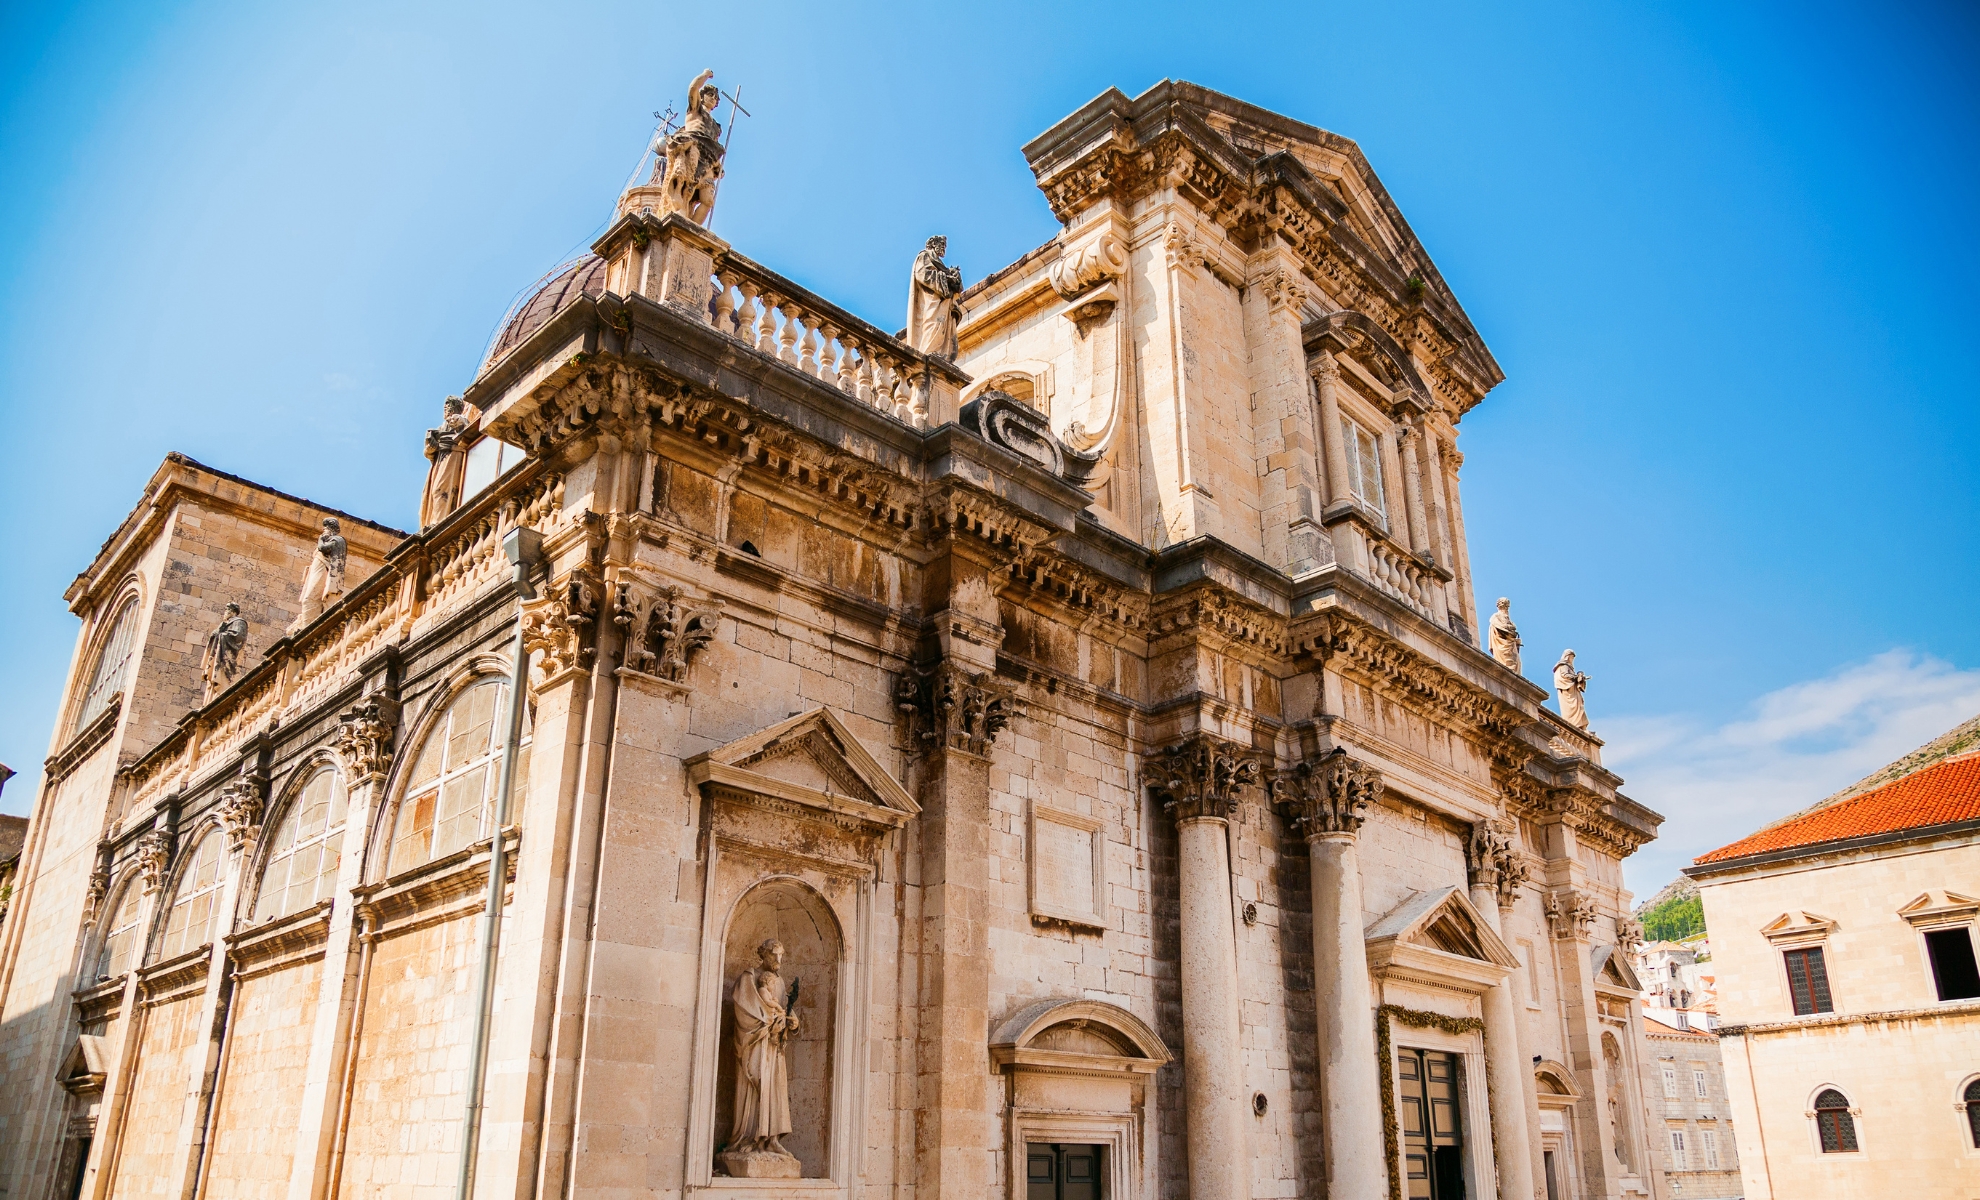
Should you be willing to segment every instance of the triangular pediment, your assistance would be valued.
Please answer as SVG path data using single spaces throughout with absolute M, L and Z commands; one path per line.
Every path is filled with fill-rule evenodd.
M 1386 942 L 1434 951 L 1509 969 L 1518 967 L 1518 961 L 1495 932 L 1488 926 L 1461 888 L 1448 888 L 1414 893 L 1376 922 L 1369 930 L 1366 938 L 1371 947 Z
M 1643 988 L 1639 978 L 1629 963 L 1626 956 L 1618 952 L 1616 946 L 1600 946 L 1594 951 L 1592 964 L 1597 983 L 1613 988 L 1635 992 L 1642 992 Z
M 699 787 L 715 786 L 733 793 L 770 797 L 895 826 L 921 811 L 910 794 L 829 708 L 818 707 L 686 761 L 690 782 Z
M 80 1034 L 65 1059 L 57 1080 L 62 1087 L 74 1094 L 83 1095 L 100 1092 L 107 1076 L 108 1056 L 104 1039 L 101 1035 Z
M 1897 915 L 1916 926 L 1969 920 L 1980 913 L 1980 899 L 1947 889 L 1943 891 L 1922 893 L 1912 901 L 1897 910 Z

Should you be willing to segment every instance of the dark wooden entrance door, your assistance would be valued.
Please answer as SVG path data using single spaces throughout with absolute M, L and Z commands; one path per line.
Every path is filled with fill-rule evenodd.
M 1403 1155 L 1409 1200 L 1465 1200 L 1463 1175 L 1462 1084 L 1458 1057 L 1445 1052 L 1405 1049 L 1399 1052 Z
M 1103 1146 L 1098 1145 L 1032 1143 L 1027 1145 L 1026 1179 L 1027 1185 L 1026 1200 L 1103 1200 L 1101 1176 Z

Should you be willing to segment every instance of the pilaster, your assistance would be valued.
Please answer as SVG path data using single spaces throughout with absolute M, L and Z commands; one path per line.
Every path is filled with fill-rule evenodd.
M 1261 540 L 1264 560 L 1297 577 L 1332 560 L 1331 548 L 1319 522 L 1322 505 L 1318 437 L 1305 370 L 1301 328 L 1303 310 L 1313 290 L 1292 256 L 1275 243 L 1269 251 L 1252 256 L 1243 306 L 1254 454 L 1260 491 Z
M 1536 1180 L 1542 1179 L 1538 1141 L 1532 1134 L 1538 1129 L 1536 1093 L 1520 1023 L 1520 971 L 1515 970 L 1481 997 L 1486 1031 L 1487 1068 L 1492 1082 L 1489 1090 L 1502 1200 L 1520 1200 L 1537 1195 Z M 1510 837 L 1491 821 L 1475 822 L 1467 847 L 1468 879 L 1473 906 L 1495 934 L 1504 934 L 1500 902 L 1508 877 L 1524 870 L 1512 853 Z

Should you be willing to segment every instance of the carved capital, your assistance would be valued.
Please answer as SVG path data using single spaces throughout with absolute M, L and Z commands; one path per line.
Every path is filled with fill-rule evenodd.
M 629 669 L 676 683 L 685 683 L 692 660 L 712 641 L 717 633 L 722 600 L 695 601 L 687 598 L 683 588 L 670 585 L 649 593 L 626 580 L 616 584 L 612 619 L 626 634 L 625 664 Z
M 151 830 L 138 839 L 135 849 L 135 860 L 143 890 L 147 894 L 155 893 L 163 884 L 171 858 L 171 842 L 167 834 L 159 830 Z
M 1333 836 L 1356 836 L 1367 815 L 1367 811 L 1381 793 L 1383 785 L 1381 774 L 1349 755 L 1344 748 L 1336 747 L 1314 761 L 1303 761 L 1273 781 L 1273 797 L 1279 808 L 1309 840 Z
M 86 895 L 83 922 L 86 926 L 92 924 L 101 916 L 102 903 L 109 886 L 111 877 L 108 868 L 100 863 L 92 870 Z
M 989 672 L 975 672 L 946 661 L 926 676 L 904 671 L 896 691 L 896 706 L 908 721 L 911 745 L 960 750 L 981 756 L 987 755 L 997 736 L 1007 728 L 1019 709 L 1013 691 L 997 683 Z
M 1499 907 L 1503 911 L 1510 910 L 1515 906 L 1521 890 L 1529 878 L 1530 868 L 1526 861 L 1515 853 L 1509 853 L 1501 864 L 1497 886 Z
M 1340 370 L 1333 354 L 1329 351 L 1323 351 L 1309 364 L 1309 373 L 1316 381 L 1329 386 L 1337 385 L 1340 380 Z
M 216 810 L 225 830 L 230 852 L 251 853 L 260 833 L 265 806 L 262 783 L 258 780 L 245 776 L 227 784 L 221 791 L 221 798 Z
M 1170 222 L 1164 230 L 1163 243 L 1168 268 L 1193 273 L 1204 264 L 1206 255 L 1203 249 L 1178 222 Z
M 1512 858 L 1510 837 L 1491 820 L 1473 822 L 1466 848 L 1469 883 L 1474 887 L 1498 888 L 1507 864 Z
M 1260 763 L 1248 749 L 1206 734 L 1197 734 L 1147 758 L 1144 777 L 1154 796 L 1170 816 L 1179 822 L 1201 818 L 1226 819 L 1236 811 L 1246 790 L 1257 784 L 1261 774 Z
M 595 653 L 594 638 L 599 594 L 590 579 L 584 572 L 572 572 L 548 588 L 544 596 L 523 604 L 523 637 L 525 654 L 540 654 L 544 681 L 552 680 L 570 671 L 589 670 Z
M 1638 952 L 1644 941 L 1643 925 L 1633 916 L 1628 914 L 1618 914 L 1614 921 L 1617 946 L 1626 954 L 1633 955 Z
M 1296 272 L 1278 269 L 1257 280 L 1254 285 L 1262 288 L 1269 310 L 1274 313 L 1290 312 L 1297 317 L 1312 294 L 1312 288 L 1303 277 Z
M 1588 940 L 1592 933 L 1599 914 L 1592 899 L 1571 888 L 1562 888 L 1547 892 L 1544 910 L 1552 936 L 1558 939 Z
M 334 737 L 334 746 L 343 762 L 349 784 L 355 787 L 368 779 L 386 774 L 392 757 L 392 744 L 397 718 L 397 705 L 377 697 L 365 697 L 340 716 L 338 729 Z

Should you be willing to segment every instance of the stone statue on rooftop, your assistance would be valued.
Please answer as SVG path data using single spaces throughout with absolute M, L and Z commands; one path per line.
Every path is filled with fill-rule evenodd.
M 479 419 L 480 411 L 456 395 L 447 397 L 443 407 L 442 425 L 426 431 L 425 453 L 431 464 L 421 504 L 421 527 L 426 528 L 437 524 L 458 507 L 461 501 L 468 447 L 463 442 L 463 435 Z
M 907 329 L 907 340 L 912 348 L 930 356 L 953 361 L 958 352 L 957 327 L 962 314 L 958 299 L 962 289 L 961 271 L 942 262 L 948 245 L 945 235 L 929 237 L 924 248 L 915 258 L 911 274 Z
M 680 127 L 657 137 L 652 150 L 656 153 L 655 180 L 663 186 L 661 216 L 676 212 L 699 225 L 706 225 L 712 210 L 717 184 L 722 175 L 725 150 L 721 140 L 722 128 L 713 115 L 722 95 L 712 82 L 713 70 L 703 70 L 689 86 L 686 114 Z
M 340 532 L 340 521 L 334 517 L 325 517 L 322 522 L 322 531 L 307 571 L 300 598 L 300 613 L 286 631 L 292 634 L 304 628 L 340 597 L 344 590 L 344 576 L 347 557 L 347 542 Z
M 1590 676 L 1575 669 L 1575 651 L 1567 648 L 1553 668 L 1553 677 L 1561 716 L 1567 723 L 1584 730 L 1589 726 L 1585 706 L 1585 692 Z
M 209 634 L 202 665 L 202 677 L 205 682 L 208 696 L 226 687 L 238 674 L 240 653 L 246 642 L 248 634 L 248 622 L 241 616 L 239 604 L 230 602 L 225 607 L 223 619 Z
M 1515 672 L 1521 669 L 1520 656 L 1521 640 L 1509 612 L 1510 600 L 1502 597 L 1497 601 L 1496 610 L 1489 620 L 1488 627 L 1490 652 L 1497 661 Z
M 794 1010 L 798 989 L 795 981 L 787 987 L 780 971 L 786 948 L 775 938 L 764 940 L 757 949 L 758 965 L 741 973 L 732 992 L 735 1027 L 736 1074 L 733 1129 L 721 1160 L 732 1177 L 795 1178 L 800 1174 L 800 1163 L 781 1143 L 781 1137 L 792 1132 L 787 1045 L 801 1024 Z

